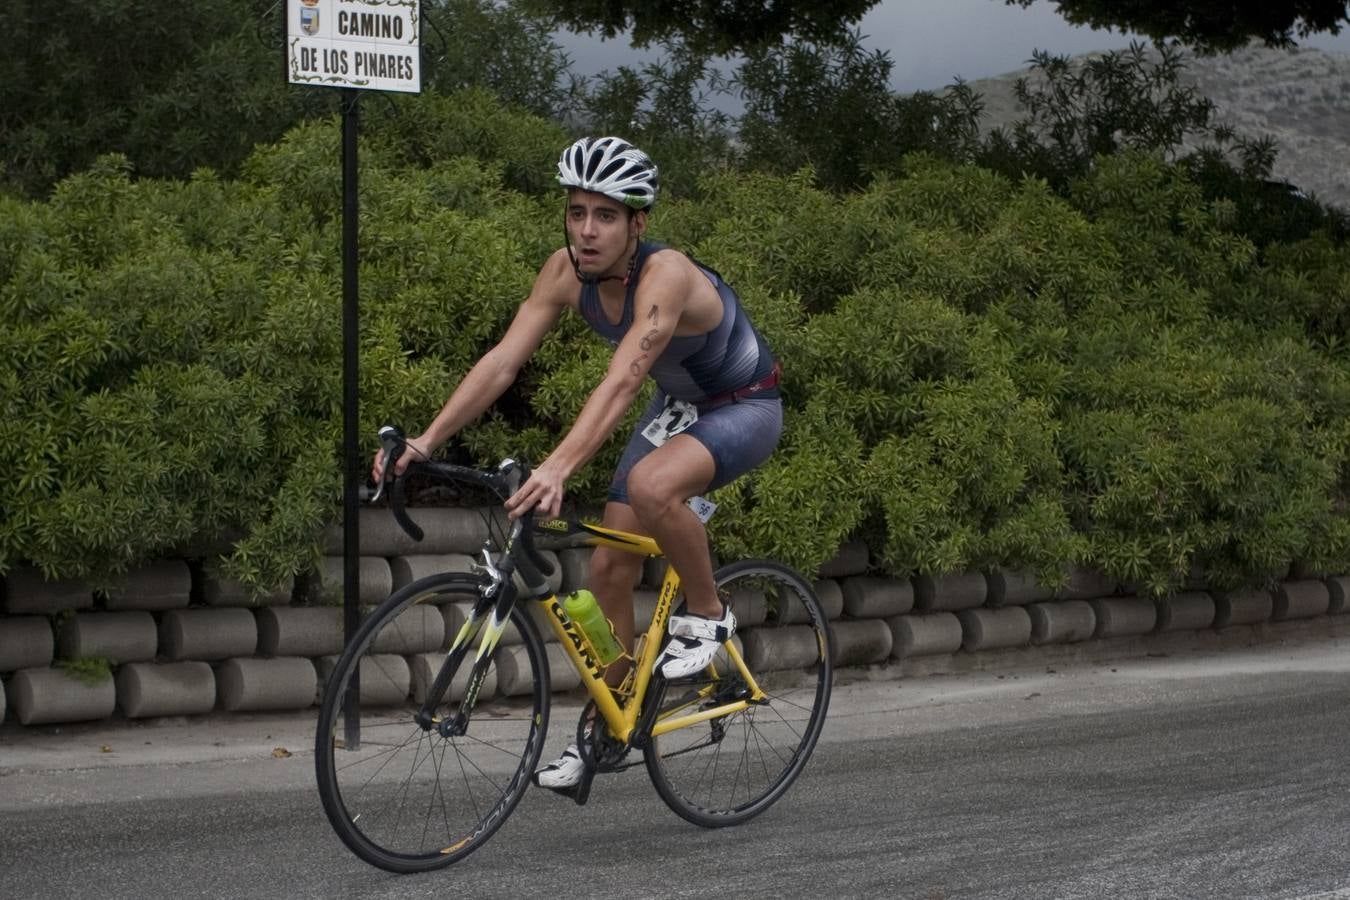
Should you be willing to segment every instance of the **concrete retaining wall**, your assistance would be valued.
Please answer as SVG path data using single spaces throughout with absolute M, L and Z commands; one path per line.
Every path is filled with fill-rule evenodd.
M 141 567 L 101 594 L 82 581 L 49 581 L 34 569 L 16 569 L 6 576 L 0 618 L 0 714 L 23 725 L 86 721 L 120 713 L 128 718 L 307 708 L 314 705 L 344 643 L 340 531 L 327 534 L 327 552 L 307 594 L 290 584 L 259 597 L 184 560 L 160 560 Z M 960 670 L 980 652 L 1184 632 L 1203 633 L 1350 613 L 1350 575 L 1315 577 L 1302 570 L 1272 590 L 1210 592 L 1193 577 L 1181 594 L 1153 600 L 1090 570 L 1075 570 L 1057 593 L 1042 585 L 1027 571 L 997 570 L 900 579 L 875 575 L 865 544 L 850 542 L 818 572 L 814 585 L 834 634 L 834 663 L 841 667 L 907 664 L 907 671 Z M 429 535 L 420 545 L 406 539 L 385 510 L 362 512 L 361 604 L 368 611 L 402 585 L 435 572 L 468 570 L 487 532 L 481 516 L 474 510 L 417 510 L 414 515 Z M 362 664 L 362 704 L 387 705 L 418 698 L 444 658 L 441 652 L 463 622 L 465 598 L 447 595 L 411 607 Z M 740 625 L 735 640 L 751 666 L 764 671 L 801 668 L 817 656 L 815 637 L 795 599 L 744 591 L 729 599 Z M 511 696 L 527 691 L 520 635 L 509 627 L 483 694 Z M 553 690 L 576 690 L 580 680 L 535 604 L 530 609 L 546 641 Z M 649 624 L 665 565 L 648 559 L 641 568 L 633 603 L 638 634 Z M 587 585 L 590 550 L 547 552 L 557 567 L 551 582 L 561 591 Z M 96 657 L 112 661 L 115 676 L 87 684 L 61 668 L 62 661 Z M 465 675 L 450 694 L 458 701 Z

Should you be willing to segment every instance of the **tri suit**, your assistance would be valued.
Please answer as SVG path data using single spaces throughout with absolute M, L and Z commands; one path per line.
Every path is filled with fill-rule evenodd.
M 691 435 L 707 448 L 716 464 L 715 476 L 708 489 L 721 487 L 765 461 L 775 449 L 782 431 L 782 406 L 778 383 L 780 367 L 761 335 L 753 326 L 737 295 L 714 270 L 693 262 L 715 288 L 724 305 L 720 323 L 705 334 L 672 337 L 649 371 L 659 389 L 642 415 L 622 455 L 608 494 L 611 501 L 628 503 L 626 479 L 635 464 L 676 432 Z M 618 323 L 606 318 L 595 281 L 581 284 L 578 308 L 583 318 L 597 333 L 616 347 L 632 325 L 634 298 L 646 260 L 665 246 L 645 241 L 640 242 Z

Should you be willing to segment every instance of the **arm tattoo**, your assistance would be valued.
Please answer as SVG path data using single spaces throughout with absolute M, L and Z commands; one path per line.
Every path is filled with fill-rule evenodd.
M 658 305 L 653 305 L 648 312 L 646 318 L 653 327 L 643 336 L 640 342 L 640 348 L 644 351 L 649 351 L 652 347 L 653 341 L 659 333 L 659 309 Z M 630 365 L 630 372 L 638 378 L 641 374 L 641 365 L 648 357 L 650 353 L 644 352 L 637 360 Z

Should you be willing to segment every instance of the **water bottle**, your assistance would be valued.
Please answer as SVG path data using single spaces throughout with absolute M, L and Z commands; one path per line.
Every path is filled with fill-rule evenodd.
M 617 640 L 610 624 L 600 608 L 594 596 L 589 590 L 582 589 L 566 596 L 563 600 L 563 607 L 568 617 L 580 627 L 602 665 L 608 665 L 623 655 L 623 649 Z

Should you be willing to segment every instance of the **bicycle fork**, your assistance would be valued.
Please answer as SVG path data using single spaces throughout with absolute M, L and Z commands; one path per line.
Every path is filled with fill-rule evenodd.
M 484 565 L 479 568 L 487 573 L 491 580 L 472 609 L 469 616 L 452 642 L 447 656 L 414 719 L 424 729 L 436 728 L 442 737 L 461 736 L 465 734 L 494 653 L 504 632 L 518 596 L 516 587 L 493 563 L 485 547 Z M 455 714 L 448 718 L 437 717 L 435 711 L 481 630 L 481 637 L 463 697 Z

